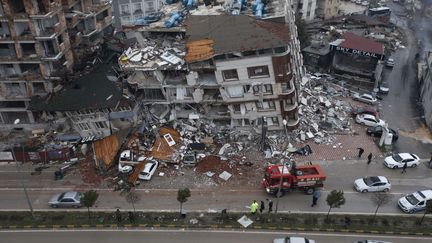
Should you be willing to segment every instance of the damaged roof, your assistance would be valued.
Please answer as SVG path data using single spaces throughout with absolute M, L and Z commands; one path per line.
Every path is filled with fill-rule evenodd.
M 121 90 L 117 87 L 115 83 L 108 80 L 105 75 L 109 65 L 105 64 L 101 64 L 95 71 L 78 79 L 78 80 L 58 93 L 45 97 L 33 96 L 30 102 L 28 109 L 32 111 L 74 111 L 84 109 L 93 109 L 112 108 L 118 105 L 122 97 Z
M 368 52 L 374 53 L 382 55 L 384 54 L 384 45 L 381 43 L 371 40 L 367 38 L 356 35 L 355 34 L 350 32 L 346 32 L 341 38 L 343 40 L 339 46 L 345 48 L 349 48 L 358 50 Z
M 269 20 L 261 20 L 245 15 L 220 15 L 198 16 L 191 15 L 185 20 L 187 45 L 199 42 L 201 45 L 206 39 L 210 43 L 209 48 L 195 48 L 194 53 L 189 53 L 189 48 L 186 57 L 186 61 L 199 61 L 204 60 L 199 58 L 201 55 L 207 57 L 211 51 L 216 55 L 228 53 L 255 50 L 280 47 L 288 45 L 290 37 L 289 28 L 287 24 Z M 201 53 L 196 53 L 200 49 L 204 51 Z M 196 60 L 192 56 L 197 56 Z

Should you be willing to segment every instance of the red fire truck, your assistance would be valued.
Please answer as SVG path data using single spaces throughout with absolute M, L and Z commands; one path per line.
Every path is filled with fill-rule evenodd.
M 277 196 L 280 187 L 282 196 L 285 192 L 287 192 L 294 190 L 303 190 L 307 194 L 313 194 L 316 188 L 323 187 L 323 182 L 326 178 L 323 169 L 318 165 L 312 165 L 296 166 L 295 168 L 291 168 L 285 165 L 273 165 L 266 168 L 264 177 L 262 181 L 262 185 L 266 192 L 273 195 Z M 282 185 L 281 182 L 281 177 L 282 179 Z

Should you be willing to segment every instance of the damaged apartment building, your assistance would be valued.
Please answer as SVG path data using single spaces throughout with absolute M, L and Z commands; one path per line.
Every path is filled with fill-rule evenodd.
M 181 31 L 158 30 L 132 33 L 138 42 L 136 47 L 126 50 L 119 60 L 122 69 L 129 73 L 128 82 L 131 91 L 144 105 L 148 105 L 152 114 L 161 120 L 188 119 L 206 119 L 225 122 L 235 128 L 257 127 L 265 121 L 269 130 L 279 130 L 284 128 L 293 129 L 299 124 L 298 109 L 298 86 L 304 71 L 294 20 L 294 15 L 290 4 L 286 4 L 286 18 L 259 19 L 244 15 L 191 15 L 187 17 Z
M 29 111 L 28 106 L 33 96 L 46 97 L 60 90 L 64 84 L 66 74 L 73 69 L 74 65 L 98 48 L 99 43 L 104 31 L 112 23 L 111 6 L 108 1 L 96 0 L 0 0 L 0 124 L 6 129 L 17 127 L 29 129 L 43 127 L 49 114 Z M 13 123 L 18 119 L 20 121 L 18 125 Z

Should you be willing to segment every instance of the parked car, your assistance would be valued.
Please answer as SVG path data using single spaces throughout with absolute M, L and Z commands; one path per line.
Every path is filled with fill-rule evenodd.
M 426 190 L 418 191 L 400 198 L 398 201 L 398 205 L 402 210 L 403 211 L 407 213 L 415 213 L 413 212 L 424 210 L 426 206 L 426 202 L 432 200 L 432 190 L 428 189 L 430 190 Z
M 188 166 L 195 166 L 197 162 L 197 160 L 194 153 L 192 152 L 188 152 L 190 153 L 186 153 L 183 158 L 183 165 Z
M 377 126 L 371 127 L 366 130 L 367 134 L 376 137 L 381 137 L 383 132 L 383 126 L 379 125 Z M 395 141 L 398 139 L 398 132 L 393 129 L 389 128 L 389 131 L 393 136 L 392 140 Z
M 355 107 L 357 108 L 352 108 L 351 113 L 353 117 L 355 117 L 359 114 L 368 114 L 372 115 L 376 117 L 378 117 L 378 113 L 376 109 L 369 107 Z
M 302 237 L 286 237 L 284 238 L 277 238 L 273 240 L 273 243 L 316 243 L 314 242 L 316 241 L 312 240 Z
M 372 105 L 377 103 L 377 98 L 370 94 L 364 93 L 363 94 L 355 93 L 352 98 L 355 100 L 365 103 L 370 104 Z
M 159 164 L 159 162 L 157 161 L 151 160 L 146 163 L 144 168 L 142 172 L 141 171 L 138 177 L 138 178 L 142 180 L 151 180 L 151 179 L 157 168 Z
M 120 173 L 127 174 L 131 173 L 133 171 L 133 167 L 130 165 L 126 165 L 121 162 L 119 162 L 118 165 L 118 170 Z
M 361 115 L 357 115 L 355 120 L 356 120 L 357 123 L 371 127 L 378 126 L 378 125 L 383 126 L 385 125 L 385 121 L 384 121 L 380 119 L 375 117 L 375 116 L 367 114 L 359 114 Z
M 388 94 L 389 92 L 389 86 L 387 82 L 385 81 L 381 82 L 381 83 L 379 87 L 379 93 L 382 94 Z
M 83 197 L 82 193 L 73 191 L 68 191 L 70 192 L 64 192 L 60 194 L 57 194 L 50 199 L 48 203 L 51 207 L 55 208 L 62 207 L 69 207 L 78 208 L 82 206 L 81 201 L 82 195 Z
M 389 67 L 393 67 L 395 64 L 395 62 L 393 58 L 389 58 L 386 62 L 386 66 Z
M 415 167 L 419 165 L 420 164 L 420 160 L 418 156 L 414 154 L 410 153 L 399 153 L 391 156 L 386 157 L 384 161 L 384 165 L 389 168 L 397 169 L 398 168 L 402 168 L 404 165 L 404 163 L 407 163 L 407 167 Z
M 390 190 L 391 189 L 391 185 L 389 181 L 386 177 L 382 176 L 368 176 L 370 177 L 366 177 L 358 179 L 354 181 L 354 187 L 356 191 L 364 193 L 367 192 L 371 192 L 382 191 L 386 192 Z

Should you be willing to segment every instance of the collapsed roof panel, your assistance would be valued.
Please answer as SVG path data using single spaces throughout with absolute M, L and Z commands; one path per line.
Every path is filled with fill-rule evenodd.
M 289 39 L 289 30 L 285 23 L 281 23 L 268 20 L 258 20 L 253 17 L 243 15 L 229 16 L 215 15 L 213 16 L 189 16 L 185 21 L 187 43 L 190 44 L 194 41 L 205 40 L 211 40 L 214 42 L 213 49 L 215 55 L 241 51 L 245 51 L 272 48 L 284 46 L 288 45 Z

